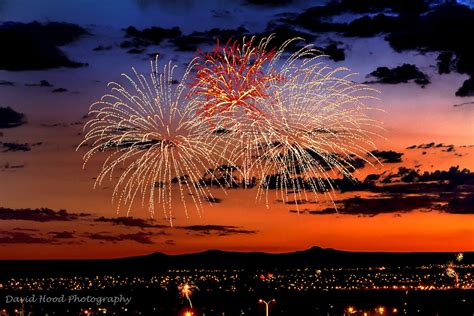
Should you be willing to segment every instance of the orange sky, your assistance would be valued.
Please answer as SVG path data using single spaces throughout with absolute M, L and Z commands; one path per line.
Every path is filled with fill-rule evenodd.
M 255 190 L 236 189 L 225 195 L 219 191 L 214 192 L 215 196 L 223 199 L 222 203 L 205 206 L 202 217 L 191 211 L 187 220 L 179 204 L 174 209 L 174 228 L 144 229 L 95 222 L 88 218 L 67 222 L 0 221 L 1 230 L 36 229 L 35 234 L 54 232 L 74 232 L 75 238 L 63 241 L 59 244 L 24 244 L 0 245 L 0 258 L 106 258 L 139 255 L 157 251 L 169 253 L 181 253 L 215 249 L 246 251 L 284 252 L 308 248 L 314 245 L 352 251 L 474 251 L 474 215 L 457 215 L 434 211 L 421 210 L 404 213 L 392 213 L 373 216 L 341 215 L 313 215 L 288 213 L 289 208 L 271 197 L 268 210 L 263 201 L 255 201 Z M 93 178 L 97 170 L 93 164 L 82 171 L 81 166 L 81 155 L 73 151 L 68 142 L 69 151 L 49 145 L 32 151 L 26 163 L 27 167 L 23 170 L 1 172 L 2 205 L 13 208 L 48 207 L 57 210 L 63 208 L 71 212 L 85 212 L 112 218 L 123 214 L 116 215 L 110 201 L 111 187 L 108 182 L 96 190 L 92 190 Z M 399 166 L 413 167 L 416 163 L 422 170 L 447 169 L 454 164 L 474 169 L 473 160 L 469 158 L 474 154 L 474 148 L 456 148 L 464 157 L 458 157 L 438 149 L 429 149 L 427 155 L 421 155 L 422 149 L 404 150 L 403 163 L 381 165 L 377 171 L 368 166 L 357 175 L 362 179 L 369 173 L 380 173 L 384 170 L 396 171 Z M 257 232 L 252 234 L 231 234 L 227 236 L 218 236 L 217 232 L 200 236 L 175 227 L 189 225 L 226 225 Z M 144 244 L 129 240 L 120 241 L 116 243 L 89 239 L 84 236 L 90 233 L 102 233 L 113 235 L 136 233 L 142 231 L 152 234 L 153 244 Z M 130 216 L 149 219 L 149 212 L 136 206 Z M 303 205 L 299 208 L 321 209 L 331 205 L 327 203 Z M 371 193 L 358 192 L 338 194 L 336 199 L 342 199 L 356 195 L 366 195 Z M 159 223 L 169 225 L 162 218 L 158 208 L 154 217 Z M 24 153 L 9 153 L 9 158 L 25 158 Z

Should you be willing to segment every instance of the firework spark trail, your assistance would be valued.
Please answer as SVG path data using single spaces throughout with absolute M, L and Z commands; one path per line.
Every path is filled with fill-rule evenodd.
M 318 191 L 325 194 L 332 200 L 334 187 L 332 177 L 343 176 L 353 180 L 352 172 L 356 169 L 351 163 L 356 159 L 361 159 L 371 165 L 369 154 L 371 149 L 376 148 L 371 138 L 371 130 L 378 128 L 377 122 L 367 117 L 365 112 L 372 109 L 364 105 L 364 100 L 372 98 L 364 93 L 371 90 L 363 85 L 355 84 L 346 76 L 339 77 L 340 73 L 348 70 L 342 68 L 333 70 L 317 64 L 296 70 L 303 74 L 296 74 L 274 93 L 274 98 L 269 100 L 272 111 L 268 115 L 271 122 L 264 155 L 255 161 L 261 164 L 261 179 L 277 175 L 276 186 L 284 202 L 290 192 L 296 192 L 293 202 L 309 199 L 307 191 L 311 192 L 316 200 Z M 268 190 L 259 191 L 267 194 Z
M 372 139 L 378 137 L 379 123 L 367 117 L 367 112 L 375 109 L 364 104 L 377 91 L 362 84 L 357 84 L 350 80 L 352 75 L 346 68 L 331 69 L 319 61 L 318 53 L 308 45 L 284 59 L 283 55 L 287 46 L 298 39 L 287 40 L 280 48 L 268 50 L 272 36 L 261 40 L 255 47 L 255 38 L 240 45 L 236 42 L 223 48 L 218 45 L 212 54 L 202 55 L 197 60 L 198 77 L 191 83 L 191 90 L 204 104 L 198 114 L 205 113 L 198 118 L 213 117 L 213 128 L 225 130 L 229 159 L 239 166 L 244 185 L 250 184 L 255 177 L 259 179 L 257 199 L 264 197 L 268 207 L 268 190 L 273 187 L 285 202 L 290 199 L 289 195 L 293 194 L 293 201 L 308 200 L 307 190 L 317 199 L 317 194 L 323 192 L 332 202 L 334 186 L 331 177 L 341 175 L 353 180 L 352 173 L 356 168 L 350 163 L 358 158 L 372 165 L 371 160 L 377 160 L 369 152 L 376 147 Z M 253 79 L 257 80 L 259 84 L 247 85 Z M 250 79 L 245 76 L 251 74 Z
M 191 299 L 191 295 L 193 294 L 194 289 L 200 290 L 199 289 L 199 288 L 191 284 L 185 283 L 179 286 L 178 285 L 178 290 L 179 290 L 181 297 L 185 298 L 188 300 L 191 310 L 193 307 Z
M 455 286 L 458 287 L 459 285 L 459 274 L 456 270 L 455 268 L 455 264 L 451 261 L 449 261 L 446 266 L 446 267 L 445 271 L 447 276 L 451 278 L 454 278 L 455 282 Z M 456 260 L 457 262 L 461 262 L 462 261 L 464 257 L 463 253 L 460 253 L 456 254 Z
M 162 206 L 165 217 L 172 223 L 172 207 L 173 195 L 178 194 L 187 217 L 189 212 L 185 195 L 190 195 L 192 203 L 200 216 L 204 197 L 212 197 L 211 193 L 201 182 L 202 173 L 210 167 L 216 165 L 222 151 L 217 142 L 213 141 L 205 120 L 194 120 L 195 110 L 192 99 L 187 99 L 184 93 L 186 80 L 191 68 L 187 69 L 180 83 L 176 85 L 173 81 L 173 74 L 176 67 L 170 63 L 164 66 L 162 75 L 159 72 L 157 59 L 151 65 L 151 72 L 148 78 L 132 69 L 136 78 L 123 74 L 129 83 L 129 87 L 113 82 L 108 84 L 112 93 L 104 95 L 99 102 L 92 104 L 89 115 L 92 117 L 83 128 L 87 131 L 81 145 L 87 144 L 92 147 L 84 156 L 84 166 L 94 156 L 104 152 L 108 153 L 93 187 L 99 186 L 107 177 L 114 181 L 114 173 L 117 169 L 121 172 L 115 186 L 112 201 L 117 203 L 117 213 L 122 205 L 127 205 L 127 216 L 135 200 L 141 198 L 142 208 L 147 200 L 150 213 L 154 214 L 155 202 Z
M 274 83 L 283 81 L 285 77 L 274 67 L 275 61 L 279 60 L 283 49 L 266 49 L 273 36 L 262 39 L 257 45 L 255 36 L 248 40 L 243 38 L 242 42 L 229 40 L 226 45 L 222 46 L 218 42 L 212 53 L 204 53 L 199 51 L 199 55 L 193 60 L 196 70 L 196 77 L 190 82 L 191 92 L 194 96 L 200 97 L 203 105 L 197 112 L 198 116 L 211 117 L 225 127 L 230 121 L 226 119 L 243 112 L 252 117 L 257 117 L 263 114 L 261 107 L 264 99 L 270 97 L 269 88 Z M 285 46 L 293 40 L 288 40 Z

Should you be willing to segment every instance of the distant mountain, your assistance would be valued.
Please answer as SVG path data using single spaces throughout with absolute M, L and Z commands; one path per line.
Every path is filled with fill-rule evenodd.
M 161 253 L 155 253 L 143 256 L 114 259 L 88 260 L 6 260 L 0 261 L 0 270 L 2 275 L 48 273 L 73 273 L 77 274 L 95 272 L 100 273 L 104 272 L 135 273 L 139 272 L 148 273 L 177 268 L 183 269 L 202 268 L 235 268 L 258 269 L 297 267 L 344 267 L 367 266 L 417 266 L 431 264 L 444 264 L 450 261 L 454 261 L 457 253 L 436 252 L 393 253 L 385 252 L 349 252 L 315 247 L 306 250 L 279 254 L 272 254 L 260 252 L 231 252 L 216 250 L 211 250 L 198 253 L 174 255 L 168 255 Z M 464 253 L 463 263 L 474 263 L 474 252 Z

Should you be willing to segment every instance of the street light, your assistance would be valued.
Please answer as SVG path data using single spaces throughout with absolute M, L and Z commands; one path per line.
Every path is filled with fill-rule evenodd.
M 269 316 L 269 304 L 272 304 L 270 303 L 275 302 L 275 299 L 272 299 L 272 300 L 268 302 L 263 300 L 264 299 L 259 299 L 259 303 L 264 303 L 266 307 L 266 316 Z

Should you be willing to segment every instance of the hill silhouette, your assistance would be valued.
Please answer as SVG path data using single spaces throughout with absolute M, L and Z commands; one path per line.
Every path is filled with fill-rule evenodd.
M 221 269 L 238 268 L 255 269 L 314 267 L 359 267 L 372 266 L 405 267 L 435 264 L 444 264 L 455 259 L 455 253 L 443 252 L 418 252 L 406 253 L 384 252 L 353 252 L 341 251 L 328 248 L 313 247 L 306 250 L 277 254 L 258 252 L 232 252 L 217 250 L 210 250 L 197 253 L 173 255 L 169 255 L 158 252 L 143 256 L 121 258 L 115 259 L 85 260 L 6 260 L 0 261 L 0 269 L 3 275 L 58 274 L 77 274 L 118 272 L 123 273 L 151 273 L 171 269 L 190 269 L 199 268 L 210 269 L 214 268 Z M 466 252 L 462 263 L 474 263 L 474 252 Z

